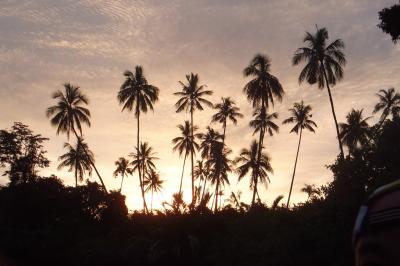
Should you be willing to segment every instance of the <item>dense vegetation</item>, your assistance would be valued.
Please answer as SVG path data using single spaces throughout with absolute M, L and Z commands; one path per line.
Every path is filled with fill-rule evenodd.
M 273 167 L 263 145 L 265 137 L 278 133 L 277 114 L 271 108 L 284 97 L 284 90 L 278 78 L 270 73 L 271 63 L 266 55 L 257 54 L 243 72 L 244 76 L 251 78 L 242 90 L 254 109 L 253 117 L 249 124 L 257 137 L 234 158 L 225 140 L 228 122 L 234 123 L 243 116 L 231 97 L 223 97 L 220 103 L 214 105 L 206 98 L 213 93 L 200 84 L 198 74 L 188 74 L 180 92 L 174 94 L 179 97 L 175 105 L 177 112 L 185 111 L 191 117 L 179 126 L 180 135 L 172 140 L 174 149 L 184 158 L 180 185 L 170 202 L 163 202 L 164 210 L 153 210 L 146 201 L 145 193 L 157 193 L 162 189 L 163 181 L 157 171 L 155 152 L 148 142 L 140 142 L 140 117 L 153 108 L 158 99 L 160 89 L 148 83 L 141 66 L 124 73 L 125 79 L 116 96 L 124 110 L 133 111 L 137 121 L 136 149 L 129 155 L 131 160 L 121 157 L 115 163 L 114 177 L 121 176 L 121 188 L 117 191 L 109 191 L 95 165 L 94 155 L 84 139 L 83 126 L 90 126 L 89 100 L 79 87 L 69 84 L 53 94 L 56 104 L 47 109 L 47 115 L 57 132 L 76 137 L 76 144 L 65 143 L 66 153 L 60 156 L 59 168 L 65 168 L 74 173 L 75 187 L 65 186 L 57 176 L 42 177 L 38 174 L 40 169 L 50 165 L 43 144 L 48 139 L 31 131 L 27 125 L 16 123 L 9 129 L 0 130 L 0 166 L 11 182 L 0 188 L 0 264 L 4 262 L 13 265 L 291 265 L 352 265 L 350 240 L 353 222 L 360 203 L 374 188 L 397 179 L 400 172 L 400 95 L 394 89 L 380 90 L 374 112 L 382 115 L 375 125 L 369 125 L 369 117 L 364 117 L 363 110 L 351 110 L 343 123 L 337 121 L 331 89 L 342 79 L 345 65 L 344 44 L 339 38 L 328 44 L 328 32 L 324 27 L 312 34 L 307 32 L 304 39 L 305 46 L 295 51 L 293 65 L 306 64 L 299 74 L 299 82 L 306 82 L 327 90 L 335 123 L 339 152 L 335 162 L 328 167 L 332 171 L 333 181 L 323 186 L 306 185 L 302 190 L 309 195 L 306 202 L 290 206 L 291 185 L 287 204 L 280 204 L 281 196 L 269 207 L 262 202 L 258 190 L 259 184 L 268 183 Z M 299 100 L 290 110 L 290 116 L 284 120 L 284 124 L 292 124 L 291 132 L 300 135 L 292 178 L 293 185 L 303 130 L 314 132 L 318 124 L 311 119 L 312 107 Z M 143 204 L 143 210 L 128 214 L 122 189 L 124 177 L 137 173 Z M 239 180 L 250 175 L 251 203 L 241 202 L 240 193 L 232 193 L 226 203 L 221 201 L 222 189 L 230 184 L 228 175 L 235 172 Z M 221 124 L 222 134 L 208 125 L 204 133 L 194 124 L 195 114 L 207 107 L 216 109 L 211 122 Z M 191 202 L 183 202 L 182 188 L 186 159 L 190 159 Z M 84 185 L 78 184 L 94 171 L 101 184 L 87 180 Z

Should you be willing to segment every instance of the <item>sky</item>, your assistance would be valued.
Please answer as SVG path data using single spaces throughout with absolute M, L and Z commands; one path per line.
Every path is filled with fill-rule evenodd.
M 112 176 L 115 160 L 132 152 L 136 141 L 136 123 L 133 113 L 123 112 L 116 98 L 125 70 L 134 70 L 135 65 L 142 65 L 149 83 L 161 89 L 154 111 L 141 116 L 141 138 L 154 148 L 159 159 L 156 163 L 165 184 L 163 193 L 155 197 L 155 208 L 164 200 L 170 201 L 172 193 L 178 190 L 183 161 L 172 149 L 171 139 L 180 134 L 176 126 L 190 118 L 188 113 L 176 113 L 174 105 L 178 98 L 172 94 L 182 89 L 177 81 L 185 81 L 185 75 L 191 72 L 198 73 L 201 82 L 215 93 L 208 99 L 215 103 L 222 97 L 230 96 L 234 99 L 244 115 L 237 125 L 228 124 L 226 142 L 233 150 L 233 157 L 237 156 L 242 148 L 247 148 L 255 137 L 248 125 L 251 119 L 252 107 L 241 90 L 249 79 L 243 77 L 242 72 L 256 53 L 264 53 L 271 59 L 271 73 L 280 79 L 286 94 L 282 102 L 275 105 L 274 111 L 279 113 L 278 124 L 289 116 L 288 108 L 295 102 L 302 100 L 313 107 L 313 119 L 319 125 L 316 133 L 305 132 L 303 136 L 292 197 L 294 203 L 304 201 L 307 195 L 299 191 L 305 183 L 322 185 L 332 180 L 332 173 L 325 167 L 335 161 L 338 149 L 335 130 L 327 92 L 310 85 L 297 83 L 302 66 L 292 66 L 291 59 L 296 49 L 303 46 L 302 40 L 306 31 L 314 32 L 316 27 L 327 27 L 331 41 L 340 38 L 344 41 L 347 61 L 344 79 L 332 89 L 338 121 L 344 121 L 347 113 L 353 108 L 364 109 L 365 116 L 370 116 L 377 100 L 376 91 L 391 87 L 400 88 L 400 46 L 392 43 L 390 37 L 377 28 L 379 9 L 396 4 L 397 0 L 328 0 L 324 1 L 306 0 L 257 1 L 217 0 L 192 1 L 184 0 L 159 1 L 45 0 L 0 0 L 0 129 L 10 128 L 15 120 L 30 126 L 35 132 L 51 138 L 45 145 L 51 166 L 39 172 L 43 175 L 57 174 L 68 185 L 74 184 L 73 173 L 57 170 L 57 157 L 64 153 L 63 143 L 69 140 L 65 135 L 58 136 L 45 115 L 45 109 L 55 103 L 50 96 L 67 81 L 78 86 L 89 97 L 92 127 L 84 129 L 84 136 L 95 156 L 96 164 L 109 190 L 119 188 L 120 179 Z M 263 187 L 260 192 L 261 199 L 268 204 L 280 194 L 287 198 L 299 136 L 289 133 L 291 126 L 281 125 L 279 134 L 266 138 L 265 143 L 274 171 L 268 188 Z M 137 175 L 126 177 L 122 193 L 126 194 L 128 209 L 140 208 L 141 204 Z M 239 182 L 233 173 L 224 193 L 242 191 L 242 200 L 248 202 L 251 198 L 248 178 Z M 204 132 L 214 110 L 195 112 L 194 121 Z M 184 179 L 184 197 L 190 199 L 190 170 L 188 166 Z M 7 177 L 0 176 L 0 184 L 7 184 Z M 220 124 L 213 124 L 214 128 L 222 132 Z M 95 174 L 89 180 L 98 180 Z M 377 116 L 368 121 L 376 122 Z M 69 142 L 76 143 L 72 137 Z

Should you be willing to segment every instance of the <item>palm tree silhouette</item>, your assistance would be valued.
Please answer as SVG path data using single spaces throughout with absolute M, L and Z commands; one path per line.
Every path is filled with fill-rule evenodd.
M 235 102 L 229 97 L 225 98 L 223 97 L 221 98 L 222 102 L 215 105 L 214 109 L 218 110 L 218 112 L 212 116 L 212 122 L 217 122 L 222 123 L 223 131 L 223 133 L 222 142 L 225 143 L 225 138 L 227 122 L 228 119 L 232 121 L 235 126 L 237 123 L 237 119 L 243 117 L 243 114 L 239 113 L 240 109 L 239 108 L 235 106 Z
M 199 186 L 197 187 L 201 187 L 201 182 L 204 182 L 202 188 L 202 192 L 200 198 L 200 203 L 205 193 L 207 179 L 209 179 L 210 170 L 206 163 L 205 164 L 204 160 L 197 160 L 196 163 L 196 165 L 194 169 L 195 179 L 198 179 L 199 181 Z
M 137 147 L 135 152 L 129 154 L 129 156 L 133 158 L 132 162 L 131 160 L 131 165 L 133 166 L 132 170 L 140 172 L 139 171 L 144 174 L 152 169 L 155 169 L 154 160 L 158 159 L 158 158 L 154 156 L 156 152 L 153 152 L 153 148 L 146 142 L 141 142 L 140 145 L 139 150 Z M 143 211 L 148 212 L 147 205 Z M 143 189 L 144 187 L 143 183 L 142 181 Z
M 69 83 L 64 83 L 64 91 L 59 90 L 52 94 L 52 98 L 58 100 L 57 104 L 48 108 L 46 112 L 47 117 L 50 118 L 51 125 L 57 127 L 57 135 L 61 133 L 66 133 L 68 140 L 71 132 L 76 136 L 79 145 L 82 134 L 82 123 L 90 127 L 90 110 L 82 106 L 89 104 L 89 100 L 80 90 L 80 88 Z M 105 192 L 107 193 L 106 187 L 94 163 L 91 159 L 90 155 L 83 145 L 82 147 L 84 152 L 89 160 L 97 175 Z M 80 137 L 76 130 L 76 128 L 80 132 Z
M 318 195 L 320 194 L 319 190 L 314 186 L 316 185 L 304 184 L 304 186 L 301 190 L 301 192 L 303 192 L 307 194 L 307 201 L 311 198 L 315 197 L 314 196 L 314 195 Z
M 130 166 L 130 161 L 127 159 L 123 157 L 120 157 L 115 163 L 116 168 L 114 172 L 113 171 L 113 176 L 116 177 L 119 175 L 121 175 L 121 181 L 119 193 L 120 191 L 121 193 L 123 184 L 124 178 L 127 174 L 128 174 L 132 175 L 133 171 L 133 170 Z
M 307 129 L 310 131 L 316 133 L 313 127 L 317 127 L 316 123 L 310 119 L 312 116 L 311 111 L 312 109 L 310 105 L 304 105 L 303 100 L 299 103 L 294 103 L 294 107 L 289 109 L 291 116 L 283 121 L 283 124 L 294 123 L 294 127 L 291 129 L 290 133 L 294 132 L 299 135 L 299 139 L 294 168 L 292 178 L 287 204 L 287 209 L 289 206 L 290 200 L 293 186 L 296 169 L 299 152 L 301 141 L 303 129 Z
M 254 205 L 257 192 L 256 182 L 260 182 L 266 184 L 270 181 L 268 174 L 269 173 L 273 174 L 273 170 L 271 165 L 269 156 L 265 153 L 262 153 L 260 159 L 258 159 L 258 150 L 259 144 L 254 140 L 251 144 L 250 149 L 242 149 L 240 155 L 235 160 L 235 164 L 242 164 L 237 167 L 236 171 L 239 177 L 239 181 L 249 173 L 250 173 L 250 187 L 253 191 L 252 201 L 251 204 Z
M 91 161 L 94 162 L 94 157 L 93 153 L 89 150 L 88 146 L 80 137 L 75 147 L 71 146 L 69 143 L 65 143 L 63 147 L 67 149 L 67 152 L 59 157 L 60 164 L 59 164 L 57 169 L 59 170 L 65 167 L 69 167 L 68 172 L 74 171 L 75 181 L 75 186 L 78 187 L 78 180 L 82 183 L 85 172 L 89 172 L 88 173 L 90 177 L 92 173 Z M 86 154 L 84 150 L 84 149 L 86 149 Z
M 232 161 L 228 157 L 232 152 L 229 148 L 224 147 L 223 143 L 218 141 L 214 141 L 211 145 L 210 151 L 210 155 L 206 162 L 207 165 L 211 171 L 210 176 L 211 183 L 215 186 L 215 204 L 214 211 L 216 212 L 218 209 L 218 198 L 220 189 L 225 185 L 225 183 L 229 185 L 228 172 L 232 172 Z
M 146 193 L 150 191 L 151 191 L 151 211 L 152 213 L 153 198 L 153 194 L 154 192 L 157 193 L 162 191 L 164 180 L 161 180 L 160 177 L 159 173 L 158 173 L 153 169 L 151 168 L 146 172 L 144 182 L 145 191 Z
M 259 109 L 260 118 L 266 117 L 267 109 L 270 105 L 274 106 L 275 98 L 279 101 L 281 101 L 284 94 L 284 91 L 278 79 L 270 73 L 270 69 L 271 65 L 270 60 L 266 55 L 257 54 L 243 72 L 245 77 L 250 76 L 254 78 L 248 82 L 243 89 L 246 95 L 248 100 L 252 102 L 254 108 L 258 109 Z M 261 160 L 265 130 L 263 123 L 260 123 L 258 147 L 257 160 Z M 257 194 L 257 188 L 258 180 L 257 177 L 254 181 L 255 188 L 254 190 Z
M 379 98 L 379 102 L 375 105 L 373 112 L 374 114 L 382 110 L 382 114 L 380 118 L 380 122 L 378 126 L 379 129 L 387 117 L 391 114 L 393 118 L 394 117 L 399 116 L 400 112 L 400 94 L 396 92 L 394 88 L 391 88 L 387 90 L 381 90 L 376 94 Z
M 363 113 L 363 109 L 359 110 L 352 109 L 350 113 L 346 117 L 346 123 L 339 123 L 340 131 L 339 136 L 342 142 L 348 147 L 350 155 L 355 153 L 356 149 L 368 143 L 371 136 L 371 131 L 367 121 L 372 117 L 363 118 L 362 111 Z
M 178 151 L 180 157 L 184 152 L 184 159 L 181 177 L 179 191 L 179 195 L 182 191 L 182 183 L 184 172 L 185 166 L 185 162 L 188 154 L 190 153 L 194 153 L 199 149 L 199 145 L 198 144 L 195 140 L 195 138 L 199 138 L 201 136 L 198 132 L 193 135 L 193 131 L 194 132 L 198 130 L 198 126 L 191 127 L 189 121 L 186 120 L 183 125 L 179 125 L 177 126 L 181 132 L 181 136 L 173 139 L 172 142 L 175 146 L 173 147 L 173 151 L 179 150 Z M 193 136 L 194 138 L 191 137 Z
M 142 112 L 147 113 L 148 109 L 153 110 L 153 104 L 158 101 L 159 89 L 154 86 L 149 84 L 143 73 L 143 69 L 142 66 L 135 66 L 135 73 L 129 71 L 125 71 L 123 75 L 124 75 L 126 79 L 120 88 L 117 97 L 120 104 L 123 105 L 122 112 L 126 109 L 129 111 L 135 110 L 135 116 L 137 120 L 137 143 L 136 147 L 139 147 L 140 139 L 140 113 Z M 143 180 L 140 167 L 139 166 L 138 173 L 139 180 L 142 196 L 143 202 L 143 206 L 144 210 L 147 210 L 144 188 L 142 183 Z
M 339 146 L 341 154 L 341 158 L 344 159 L 342 143 L 339 137 L 339 128 L 336 116 L 331 92 L 330 85 L 334 86 L 339 81 L 343 78 L 343 67 L 346 63 L 345 55 L 342 50 L 344 49 L 344 44 L 341 39 L 337 39 L 328 45 L 326 43 L 328 39 L 328 32 L 325 28 L 317 29 L 317 31 L 314 35 L 308 32 L 307 31 L 303 41 L 308 46 L 299 48 L 295 53 L 292 60 L 293 65 L 297 65 L 304 61 L 306 64 L 299 76 L 299 83 L 302 83 L 305 79 L 309 84 L 313 84 L 317 83 L 319 88 L 322 89 L 326 86 L 328 93 L 332 112 L 336 128 Z
M 204 159 L 208 159 L 211 155 L 211 151 L 212 145 L 216 142 L 222 142 L 223 138 L 223 137 L 219 132 L 208 126 L 207 128 L 207 132 L 205 133 L 200 133 L 201 145 L 200 143 L 201 157 Z
M 278 118 L 278 113 L 274 112 L 270 114 L 267 113 L 265 109 L 257 108 L 255 112 L 253 114 L 254 119 L 250 121 L 249 126 L 255 129 L 254 130 L 253 135 L 258 132 L 260 132 L 263 128 L 264 132 L 269 132 L 267 133 L 272 137 L 274 132 L 277 133 L 279 132 L 279 126 L 274 123 L 273 120 Z
M 191 133 L 192 139 L 194 139 L 193 130 L 194 132 L 193 114 L 195 110 L 203 110 L 202 104 L 212 107 L 212 103 L 204 98 L 204 96 L 212 95 L 212 90 L 205 90 L 205 85 L 199 85 L 199 78 L 197 74 L 190 73 L 192 74 L 186 76 L 187 84 L 179 81 L 182 87 L 182 91 L 173 94 L 181 98 L 175 103 L 176 112 L 181 112 L 185 110 L 186 112 L 190 112 L 190 117 Z M 191 154 L 191 158 L 192 188 L 192 200 L 193 202 L 194 192 L 194 152 L 192 149 Z

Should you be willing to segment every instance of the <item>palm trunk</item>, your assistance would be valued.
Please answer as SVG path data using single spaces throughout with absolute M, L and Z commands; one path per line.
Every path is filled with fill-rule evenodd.
M 344 160 L 344 155 L 342 143 L 340 138 L 339 135 L 340 134 L 337 120 L 334 107 L 333 101 L 332 97 L 328 80 L 324 65 L 324 64 L 321 60 L 321 64 L 323 71 L 327 88 L 332 112 L 334 119 L 337 135 L 338 142 L 341 154 L 341 159 Z
M 77 167 L 75 162 L 75 182 L 76 188 L 78 185 L 77 171 Z
M 185 163 L 187 155 L 187 153 L 185 153 L 183 165 L 181 177 L 179 190 L 179 194 L 181 194 L 182 190 L 183 174 L 184 176 Z
M 222 142 L 224 147 L 225 140 L 226 128 L 226 120 L 225 118 L 223 125 L 223 141 Z
M 122 187 L 124 179 L 124 174 L 122 174 L 122 176 L 120 188 L 119 192 L 121 193 L 122 189 Z
M 75 135 L 78 141 L 78 145 L 82 147 L 85 154 L 90 163 L 93 167 L 97 175 L 100 180 L 102 186 L 105 192 L 108 194 L 108 192 L 104 183 L 94 163 L 93 162 L 90 158 L 86 150 L 86 148 L 82 145 L 81 144 L 80 139 L 74 127 L 72 127 L 73 132 Z
M 264 128 L 262 123 L 261 125 L 259 139 L 259 143 L 257 161 L 257 167 L 261 167 L 259 165 L 261 158 L 262 150 L 263 146 L 264 132 Z M 257 174 L 254 181 L 254 187 L 252 201 L 251 205 L 254 205 L 256 194 L 258 193 L 257 189 L 258 181 L 258 174 Z M 265 104 L 265 102 L 263 98 L 262 101 L 262 106 L 260 111 L 266 115 Z M 259 170 L 260 169 L 257 169 L 257 173 Z
M 151 214 L 152 212 L 153 198 L 153 192 L 154 192 L 152 188 L 151 195 Z
M 294 180 L 296 169 L 297 163 L 299 152 L 301 142 L 302 134 L 302 127 L 300 130 L 300 133 L 298 145 L 296 156 L 294 167 L 292 178 L 291 184 L 289 192 L 287 204 L 287 208 L 289 208 L 290 200 L 293 186 Z
M 206 184 L 207 179 L 205 176 L 204 181 L 203 187 L 202 194 L 200 202 L 202 201 L 204 196 Z
M 215 208 L 214 212 L 216 213 L 218 209 L 218 194 L 219 184 L 219 180 L 217 180 L 215 194 Z
M 143 208 L 144 212 L 148 212 L 145 196 L 143 185 L 142 175 L 141 170 L 142 170 L 140 164 L 140 157 L 139 153 L 140 149 L 139 145 L 140 137 L 140 116 L 139 107 L 138 103 L 136 107 L 137 119 L 137 159 L 139 163 L 138 172 L 140 185 L 143 202 Z
M 193 142 L 194 144 L 193 127 L 194 127 L 193 120 L 193 110 L 191 110 L 191 137 L 193 148 L 191 150 L 191 169 L 192 185 L 191 183 L 192 189 L 192 204 L 194 201 L 194 168 L 194 147 Z

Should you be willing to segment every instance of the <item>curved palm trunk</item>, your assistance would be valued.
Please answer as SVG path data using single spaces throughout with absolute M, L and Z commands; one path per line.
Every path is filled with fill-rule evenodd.
M 341 154 L 341 159 L 344 160 L 344 155 L 342 143 L 340 138 L 339 135 L 340 134 L 337 120 L 334 107 L 333 101 L 329 84 L 323 61 L 321 64 L 323 71 L 327 88 L 330 102 L 332 112 L 335 124 L 337 135 L 338 142 Z
M 224 146 L 225 141 L 226 127 L 226 120 L 225 118 L 223 125 L 223 140 L 222 138 L 223 148 Z
M 292 178 L 291 184 L 289 192 L 287 204 L 287 208 L 289 208 L 290 200 L 293 186 L 294 180 L 296 169 L 298 158 L 301 141 L 302 135 L 302 127 L 300 130 L 300 133 L 298 145 L 296 156 L 294 167 Z
M 102 178 L 101 177 L 95 165 L 91 159 L 90 158 L 87 152 L 85 147 L 80 143 L 80 139 L 74 127 L 72 127 L 73 132 L 75 135 L 78 141 L 78 145 L 82 147 L 85 154 L 90 163 L 93 167 L 97 175 L 100 180 L 101 184 L 103 188 L 107 195 L 108 193 L 108 192 Z
M 183 165 L 181 177 L 179 190 L 179 194 L 181 194 L 182 190 L 183 176 L 184 175 L 185 163 L 187 157 L 187 153 L 185 153 Z
M 191 186 L 192 192 L 192 203 L 194 203 L 194 169 L 194 144 L 193 147 L 191 150 L 191 174 L 192 182 Z M 191 139 L 193 143 L 192 144 L 194 143 L 193 128 L 194 127 L 193 120 L 193 110 L 191 110 Z
M 122 189 L 122 187 L 124 179 L 124 174 L 122 174 L 122 176 L 120 188 L 119 192 L 121 193 Z
M 148 212 L 147 206 L 145 198 L 145 194 L 143 184 L 142 174 L 141 170 L 142 170 L 140 165 L 139 148 L 140 150 L 139 144 L 140 146 L 140 117 L 139 106 L 138 104 L 136 108 L 137 116 L 137 155 L 139 163 L 138 172 L 140 185 L 143 202 L 143 208 L 144 212 Z
M 75 163 L 75 184 L 76 188 L 78 185 L 77 170 L 76 161 Z

